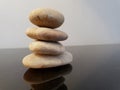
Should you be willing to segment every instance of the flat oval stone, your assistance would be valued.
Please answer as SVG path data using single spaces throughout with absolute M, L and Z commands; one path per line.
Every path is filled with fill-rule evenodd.
M 29 49 L 33 52 L 38 54 L 42 54 L 53 55 L 58 55 L 64 52 L 65 50 L 65 49 L 62 44 L 61 44 L 58 42 L 53 42 L 39 41 L 35 41 L 31 43 L 30 42 Z
M 70 53 L 66 51 L 65 53 L 64 51 L 64 53 L 57 56 L 47 55 L 42 55 L 33 53 L 24 57 L 22 61 L 22 62 L 25 67 L 32 68 L 47 68 L 60 66 L 68 64 L 71 62 L 72 62 L 72 58 L 73 58 L 71 53 Z
M 56 30 L 48 28 L 38 28 L 32 27 L 34 28 L 28 28 L 26 32 L 26 35 L 33 39 L 41 40 L 52 41 L 62 41 L 67 39 L 68 37 L 68 35 L 66 33 L 59 30 Z
M 55 10 L 48 8 L 41 8 L 43 9 L 39 8 L 34 10 L 30 13 L 29 18 L 29 20 L 34 24 L 40 27 L 41 27 L 56 28 L 62 25 L 64 21 L 64 16 L 62 14 Z

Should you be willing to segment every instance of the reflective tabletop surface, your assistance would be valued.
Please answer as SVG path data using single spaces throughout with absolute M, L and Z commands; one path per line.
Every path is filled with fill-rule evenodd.
M 78 46 L 69 46 L 65 48 L 72 53 L 73 57 L 73 61 L 72 63 L 67 65 L 54 68 L 44 69 L 31 69 L 25 68 L 22 64 L 22 58 L 30 53 L 31 53 L 27 48 L 5 49 L 0 49 L 0 90 L 120 90 L 120 45 L 115 44 L 117 45 L 98 45 Z

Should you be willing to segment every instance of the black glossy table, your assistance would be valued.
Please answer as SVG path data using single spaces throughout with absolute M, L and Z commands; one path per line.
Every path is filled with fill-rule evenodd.
M 22 58 L 32 52 L 25 48 L 11 49 L 0 49 L 0 90 L 120 90 L 120 45 L 116 44 L 117 45 L 99 45 L 79 46 L 70 46 L 65 48 L 72 53 L 74 58 L 72 63 L 64 66 L 54 68 L 46 69 L 29 69 L 24 67 L 21 62 L 22 62 Z

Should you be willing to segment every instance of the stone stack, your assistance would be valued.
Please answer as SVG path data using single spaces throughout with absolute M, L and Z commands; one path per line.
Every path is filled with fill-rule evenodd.
M 36 9 L 31 12 L 29 16 L 29 20 L 35 25 L 39 27 L 36 27 L 28 28 L 26 32 L 26 35 L 34 40 L 29 46 L 29 48 L 32 52 L 33 53 L 24 57 L 22 62 L 24 65 L 25 66 L 29 68 L 47 68 L 60 66 L 68 64 L 72 61 L 72 54 L 65 50 L 65 48 L 59 41 L 67 40 L 68 36 L 66 33 L 55 29 L 57 28 L 63 24 L 64 20 L 64 16 L 60 13 L 59 12 L 52 9 L 46 8 L 42 9 Z

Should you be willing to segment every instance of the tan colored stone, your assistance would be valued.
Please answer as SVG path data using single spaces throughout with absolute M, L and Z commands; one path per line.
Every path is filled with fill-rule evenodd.
M 64 16 L 62 14 L 55 10 L 48 8 L 39 8 L 34 10 L 30 13 L 29 17 L 30 21 L 34 24 L 40 27 L 41 27 L 56 28 L 62 25 L 64 21 Z
M 64 52 L 64 53 L 57 56 L 45 55 L 41 55 L 33 53 L 24 57 L 22 62 L 24 65 L 25 66 L 29 68 L 47 68 L 60 66 L 68 64 L 72 61 L 72 54 L 68 52 Z
M 67 39 L 68 37 L 68 35 L 66 33 L 59 30 L 56 30 L 48 28 L 38 28 L 32 27 L 34 28 L 28 28 L 26 32 L 26 35 L 33 39 L 41 40 L 52 41 L 62 41 Z
M 35 41 L 33 42 L 29 45 L 29 48 L 32 52 L 40 54 L 54 55 L 58 55 L 64 52 L 65 50 L 66 49 L 62 46 L 63 45 L 58 42 L 53 42 L 39 41 Z

